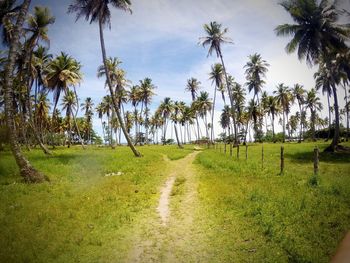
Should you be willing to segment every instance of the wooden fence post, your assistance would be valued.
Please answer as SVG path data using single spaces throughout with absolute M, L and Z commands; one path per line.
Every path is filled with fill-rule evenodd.
M 279 173 L 283 174 L 284 172 L 284 146 L 281 146 L 281 151 L 280 162 L 280 166 L 281 172 Z
M 246 143 L 245 147 L 246 145 L 245 149 L 246 147 L 245 158 L 247 162 L 248 154 L 248 146 Z
M 239 159 L 239 147 L 241 146 L 237 145 L 237 159 Z
M 314 175 L 317 175 L 319 171 L 319 150 L 317 146 L 314 149 Z
M 232 151 L 233 149 L 232 142 L 230 142 L 230 155 L 232 158 Z
M 226 150 L 227 146 L 226 142 L 224 142 L 224 152 L 226 155 Z

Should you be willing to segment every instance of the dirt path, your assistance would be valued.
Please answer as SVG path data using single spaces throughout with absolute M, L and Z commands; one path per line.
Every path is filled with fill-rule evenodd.
M 134 246 L 130 252 L 127 262 L 198 262 L 204 255 L 202 248 L 205 241 L 204 232 L 199 225 L 194 224 L 194 219 L 196 216 L 198 204 L 197 190 L 198 184 L 194 166 L 192 163 L 199 152 L 193 152 L 184 158 L 176 161 L 170 161 L 165 158 L 169 166 L 169 175 L 160 192 L 160 196 L 158 206 L 151 211 L 148 217 L 143 220 L 135 229 Z

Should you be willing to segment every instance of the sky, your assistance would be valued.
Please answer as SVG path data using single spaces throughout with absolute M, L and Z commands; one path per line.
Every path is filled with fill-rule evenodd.
M 235 80 L 243 85 L 246 81 L 243 68 L 251 54 L 258 53 L 270 64 L 264 89 L 271 95 L 277 84 L 282 83 L 291 86 L 297 83 L 302 84 L 308 91 L 315 86 L 313 75 L 317 67 L 309 68 L 304 61 L 298 61 L 296 54 L 286 54 L 285 47 L 288 42 L 289 37 L 277 37 L 273 31 L 276 26 L 285 23 L 293 23 L 287 12 L 279 4 L 278 0 L 165 0 L 132 0 L 132 14 L 111 8 L 111 29 L 105 28 L 105 41 L 108 56 L 117 57 L 123 62 L 121 66 L 127 73 L 126 77 L 134 84 L 138 84 L 139 80 L 150 77 L 157 88 L 150 110 L 154 110 L 165 97 L 170 97 L 174 100 L 191 101 L 191 96 L 185 89 L 187 79 L 194 77 L 201 81 L 202 91 L 207 91 L 213 96 L 214 87 L 208 79 L 211 65 L 220 61 L 215 56 L 207 57 L 207 49 L 198 45 L 199 37 L 205 36 L 203 25 L 212 21 L 216 21 L 229 30 L 227 36 L 233 40 L 234 44 L 223 45 L 222 50 L 228 73 L 234 76 Z M 50 51 L 54 56 L 64 51 L 82 63 L 83 81 L 77 89 L 81 101 L 91 96 L 96 106 L 101 100 L 108 93 L 104 86 L 104 79 L 98 79 L 96 75 L 97 67 L 102 64 L 98 28 L 98 24 L 90 24 L 83 19 L 75 22 L 75 15 L 66 13 L 71 0 L 32 0 L 31 9 L 37 5 L 48 6 L 56 19 L 55 23 L 49 27 Z M 223 103 L 220 95 L 217 101 L 214 124 L 218 122 Z M 96 115 L 94 122 L 94 128 L 101 136 L 102 132 L 101 124 Z M 350 0 L 340 0 L 341 6 L 350 11 Z M 340 91 L 340 105 L 344 106 L 343 91 Z M 325 108 L 327 108 L 326 98 L 320 94 Z M 221 130 L 218 126 L 214 133 L 219 134 Z M 321 116 L 326 117 L 328 113 L 324 110 Z

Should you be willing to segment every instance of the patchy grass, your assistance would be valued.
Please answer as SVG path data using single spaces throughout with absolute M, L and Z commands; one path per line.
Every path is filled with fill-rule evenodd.
M 199 178 L 200 216 L 196 220 L 203 223 L 202 216 L 207 218 L 204 225 L 210 244 L 208 248 L 211 262 L 229 262 L 233 260 L 237 262 L 328 262 L 334 253 L 339 242 L 350 227 L 350 154 L 340 153 L 333 154 L 321 152 L 327 145 L 323 143 L 317 143 L 321 151 L 320 157 L 319 176 L 313 176 L 313 149 L 316 143 L 291 144 L 284 144 L 285 160 L 285 173 L 280 176 L 280 144 L 264 144 L 264 167 L 262 168 L 261 154 L 262 144 L 256 144 L 248 146 L 248 161 L 245 160 L 245 147 L 240 147 L 240 160 L 236 159 L 236 149 L 232 149 L 234 157 L 229 157 L 229 147 L 226 155 L 218 150 L 207 150 L 198 155 L 196 161 L 199 171 Z
M 114 150 L 107 148 L 89 148 L 85 151 L 79 147 L 65 148 L 59 148 L 55 150 L 53 156 L 47 157 L 39 150 L 34 150 L 26 154 L 34 166 L 50 178 L 50 182 L 36 185 L 23 184 L 10 152 L 0 152 L 0 262 L 118 262 L 125 258 L 131 246 L 127 237 L 137 222 L 151 209 L 155 208 L 159 195 L 159 188 L 167 177 L 167 165 L 163 158 L 164 153 L 170 159 L 179 159 L 191 152 L 191 147 L 181 151 L 174 146 L 144 146 L 139 149 L 144 154 L 144 158 L 134 158 L 130 150 L 124 146 Z M 120 176 L 105 176 L 105 174 L 122 172 Z

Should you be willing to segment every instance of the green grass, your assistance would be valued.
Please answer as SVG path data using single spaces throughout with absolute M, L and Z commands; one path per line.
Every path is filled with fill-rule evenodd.
M 89 148 L 85 151 L 79 147 L 55 149 L 52 157 L 47 157 L 39 150 L 34 150 L 26 154 L 34 166 L 50 178 L 50 182 L 33 185 L 24 184 L 18 175 L 18 171 L 10 152 L 0 152 L 0 262 L 118 262 L 125 258 L 131 246 L 128 236 L 139 219 L 145 215 L 149 209 L 153 209 L 157 202 L 159 195 L 159 188 L 166 178 L 167 172 L 167 167 L 164 155 L 173 160 L 181 158 L 191 152 L 191 146 L 182 151 L 173 146 L 158 147 L 154 146 L 139 147 L 144 158 L 134 158 L 128 148 L 122 147 L 114 150 L 107 148 Z M 122 172 L 122 176 L 103 176 L 112 172 Z
M 233 152 L 234 157 L 229 157 L 229 147 L 226 155 L 218 150 L 207 150 L 198 155 L 196 162 L 199 168 L 199 194 L 201 202 L 201 208 L 200 217 L 207 218 L 204 226 L 211 244 L 208 248 L 211 262 L 237 262 L 328 262 L 334 253 L 339 242 L 350 227 L 350 154 L 334 154 L 321 152 L 328 144 L 318 143 L 320 150 L 320 171 L 317 177 L 313 177 L 313 149 L 316 143 L 305 143 L 301 144 L 285 144 L 285 173 L 280 176 L 280 144 L 264 144 L 264 169 L 261 162 L 261 144 L 255 144 L 248 147 L 248 161 L 245 160 L 245 147 L 240 147 L 240 159 L 236 160 L 236 148 Z M 197 220 L 203 223 L 203 219 L 198 217 Z

